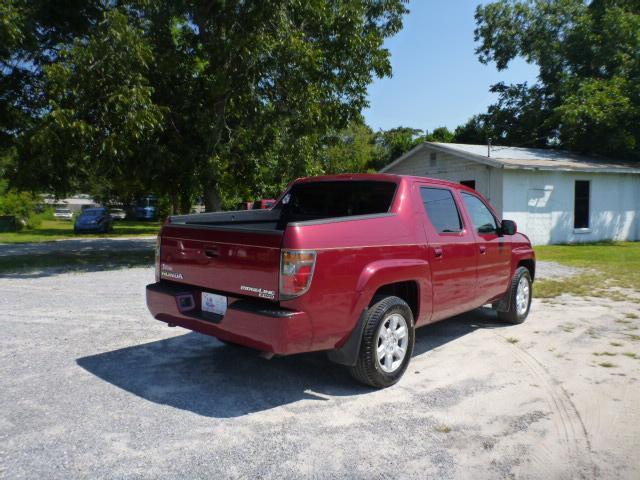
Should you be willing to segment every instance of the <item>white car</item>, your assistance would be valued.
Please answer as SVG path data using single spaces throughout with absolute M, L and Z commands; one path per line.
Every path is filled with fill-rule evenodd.
M 123 209 L 119 209 L 115 208 L 117 209 L 110 209 L 109 212 L 111 217 L 115 220 L 124 220 L 126 217 L 126 213 Z
M 67 208 L 56 208 L 54 214 L 54 218 L 59 219 L 68 220 L 72 220 L 73 218 L 73 214 L 71 210 Z

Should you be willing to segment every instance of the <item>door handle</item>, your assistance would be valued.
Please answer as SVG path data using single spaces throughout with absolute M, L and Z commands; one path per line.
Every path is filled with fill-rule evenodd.
M 435 258 L 442 258 L 443 256 L 443 252 L 442 248 L 435 248 L 434 250 L 434 254 Z
M 214 257 L 218 257 L 219 255 L 219 254 L 218 250 L 208 249 L 207 248 L 204 252 L 206 256 L 211 258 Z
M 479 249 L 480 250 L 480 254 L 485 254 L 486 252 L 486 247 L 484 246 L 480 246 Z

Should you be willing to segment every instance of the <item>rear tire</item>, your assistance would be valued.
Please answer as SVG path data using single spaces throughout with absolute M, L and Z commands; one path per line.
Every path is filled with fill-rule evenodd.
M 397 383 L 406 370 L 413 352 L 415 341 L 415 328 L 413 315 L 408 303 L 396 296 L 386 296 L 376 301 L 367 311 L 360 348 L 356 365 L 349 368 L 351 375 L 361 383 L 377 388 L 384 388 Z
M 520 324 L 524 322 L 529 313 L 533 290 L 531 276 L 528 269 L 524 267 L 519 267 L 516 271 L 512 280 L 510 289 L 508 295 L 510 296 L 509 305 L 509 309 L 506 313 L 498 311 L 498 318 L 504 322 L 514 324 Z

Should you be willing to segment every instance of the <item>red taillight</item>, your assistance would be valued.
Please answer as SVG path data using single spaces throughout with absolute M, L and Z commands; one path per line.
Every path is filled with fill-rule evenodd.
M 290 250 L 283 250 L 281 256 L 280 283 L 280 299 L 285 300 L 299 296 L 305 293 L 310 287 L 314 271 L 316 259 L 316 251 Z

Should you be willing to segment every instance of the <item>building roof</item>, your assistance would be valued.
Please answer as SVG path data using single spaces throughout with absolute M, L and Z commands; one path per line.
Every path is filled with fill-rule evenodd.
M 640 163 L 635 163 L 601 157 L 581 155 L 562 150 L 497 146 L 492 146 L 489 154 L 487 145 L 480 145 L 428 142 L 424 142 L 402 156 L 381 170 L 383 172 L 426 147 L 461 157 L 466 159 L 498 168 L 513 169 L 572 171 L 617 173 L 640 173 Z

